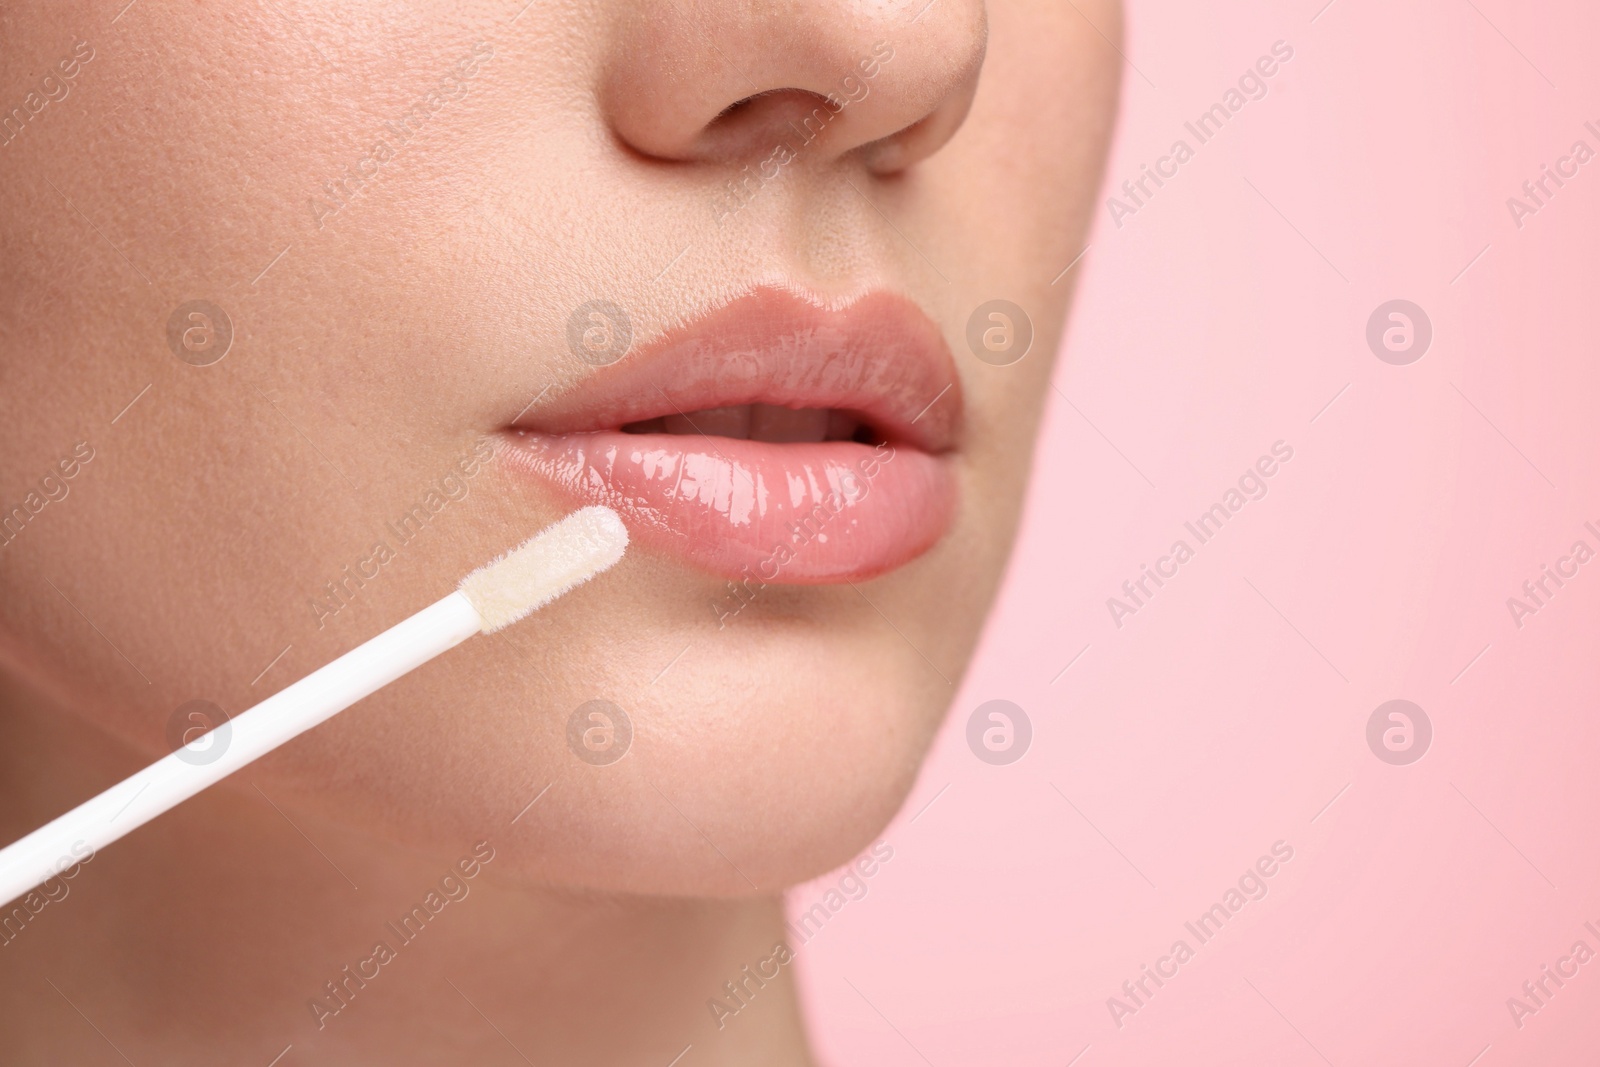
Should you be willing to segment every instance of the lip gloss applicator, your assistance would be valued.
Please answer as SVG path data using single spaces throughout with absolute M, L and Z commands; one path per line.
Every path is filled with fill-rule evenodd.
M 7 903 L 55 875 L 60 858 L 87 846 L 91 854 L 472 636 L 509 626 L 620 561 L 628 544 L 628 533 L 615 510 L 593 505 L 570 514 L 501 557 L 469 574 L 452 593 L 0 851 L 0 904 Z M 225 746 L 215 759 L 202 763 L 184 759 L 185 751 L 206 752 L 214 745 Z

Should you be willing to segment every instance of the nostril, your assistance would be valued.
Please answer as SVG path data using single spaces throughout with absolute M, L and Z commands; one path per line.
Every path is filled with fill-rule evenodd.
M 787 160 L 802 153 L 824 167 L 845 161 L 883 175 L 907 168 L 936 150 L 953 134 L 970 101 L 983 58 L 987 29 L 985 0 L 946 0 L 926 6 L 926 15 L 912 27 L 899 17 L 900 0 L 789 0 L 785 2 L 629 0 L 618 9 L 648 15 L 618 17 L 594 87 L 601 116 L 618 142 L 646 160 L 734 167 Z
M 773 89 L 757 93 L 737 101 L 729 105 L 712 120 L 712 124 L 735 120 L 736 116 L 750 109 L 755 103 L 761 99 L 793 90 Z
M 701 132 L 695 155 L 705 161 L 728 162 L 767 152 L 781 144 L 810 143 L 833 122 L 840 109 L 825 96 L 808 90 L 785 88 L 758 93 L 738 101 L 723 110 Z

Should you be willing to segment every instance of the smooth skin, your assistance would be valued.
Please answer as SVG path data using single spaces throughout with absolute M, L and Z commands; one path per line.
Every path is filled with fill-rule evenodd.
M 626 307 L 639 344 L 759 283 L 795 286 L 834 301 L 882 288 L 909 296 L 941 326 L 959 366 L 967 420 L 952 463 L 962 491 L 953 530 L 924 557 L 860 586 L 771 587 L 719 630 L 723 581 L 644 549 L 586 588 L 500 635 L 471 641 L 74 869 L 68 888 L 0 943 L 0 1026 L 7 1063 L 253 1063 L 316 1064 L 663 1063 L 693 1065 L 810 1063 L 790 963 L 732 1018 L 716 1019 L 706 1003 L 784 940 L 781 892 L 868 849 L 903 801 L 964 670 L 1009 552 L 1068 299 L 1107 148 L 1118 84 L 1120 13 L 1113 0 L 751 1 L 721 0 L 474 0 L 337 3 L 140 0 L 128 7 L 68 0 L 1 15 L 0 109 L 21 109 L 0 149 L 0 506 L 31 514 L 0 552 L 0 838 L 12 840 L 169 750 L 175 710 L 201 699 L 236 713 L 437 598 L 466 573 L 567 510 L 494 460 L 464 463 L 548 389 L 578 390 L 591 370 L 568 352 L 566 320 L 586 300 Z M 482 841 L 494 853 L 420 935 L 330 1016 L 310 1003 L 357 961 Z M 1029 356 L 1007 368 L 979 362 L 964 341 L 972 310 L 997 297 L 1024 307 L 1037 333 Z M 832 92 L 851 99 L 815 141 L 730 213 L 726 190 Z M 568 717 L 595 698 L 626 709 L 635 735 L 623 760 L 596 767 L 568 748 Z M 224 309 L 235 334 L 223 360 L 195 367 L 169 347 L 168 319 L 191 299 Z M 380 540 L 393 554 L 330 611 L 324 592 Z M 435 491 L 445 500 L 404 545 L 385 526 Z M 886 43 L 893 54 L 865 81 L 859 63 Z

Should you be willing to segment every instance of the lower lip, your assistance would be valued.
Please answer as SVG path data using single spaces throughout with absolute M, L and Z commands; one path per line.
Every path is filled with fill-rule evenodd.
M 817 584 L 869 578 L 900 566 L 930 548 L 948 529 L 955 510 L 956 484 L 945 460 L 909 447 L 838 442 L 803 444 L 611 431 L 555 435 L 513 431 L 505 457 L 513 467 L 529 472 L 577 503 L 605 505 L 617 509 L 637 539 L 722 576 L 792 584 Z

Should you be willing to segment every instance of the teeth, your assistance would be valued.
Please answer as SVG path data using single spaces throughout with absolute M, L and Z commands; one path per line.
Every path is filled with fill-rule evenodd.
M 661 433 L 681 435 L 705 435 L 779 443 L 800 443 L 854 440 L 862 428 L 858 420 L 847 412 L 829 409 L 793 409 L 777 405 L 754 404 L 696 410 L 683 414 L 674 414 L 629 424 L 624 430 L 635 433 Z

